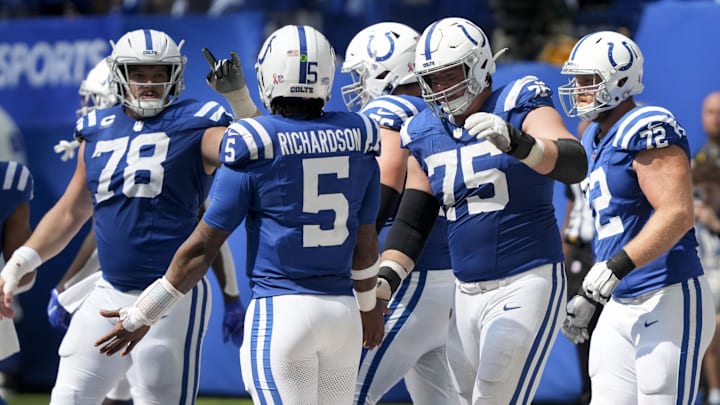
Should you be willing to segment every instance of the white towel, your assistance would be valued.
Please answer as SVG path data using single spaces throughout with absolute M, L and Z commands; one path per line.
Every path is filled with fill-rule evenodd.
M 14 325 L 13 319 L 9 318 L 3 318 L 0 322 L 0 361 L 20 351 L 20 347 L 19 342 Z

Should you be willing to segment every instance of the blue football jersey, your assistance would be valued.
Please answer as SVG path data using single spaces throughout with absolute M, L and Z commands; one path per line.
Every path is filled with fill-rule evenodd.
M 422 98 L 408 95 L 384 95 L 376 98 L 367 103 L 361 111 L 382 126 L 399 132 L 404 122 L 426 109 L 427 105 Z M 415 266 L 415 271 L 434 270 L 445 270 L 451 268 L 451 264 L 448 245 L 447 232 L 447 222 L 443 216 L 438 216 L 435 226 L 429 236 L 422 254 Z M 381 249 L 383 245 L 393 221 L 394 215 L 389 218 L 379 236 Z
M 407 121 L 401 132 L 403 145 L 408 148 L 428 175 L 434 195 L 444 209 L 448 223 L 448 235 L 451 259 L 456 277 L 463 282 L 472 282 L 497 279 L 520 273 L 538 266 L 563 260 L 560 235 L 555 216 L 553 202 L 553 179 L 539 174 L 512 156 L 503 153 L 487 140 L 479 140 L 451 122 L 438 120 L 429 108 Z M 494 90 L 481 111 L 496 114 L 517 128 L 521 128 L 526 115 L 533 109 L 544 106 L 553 107 L 550 88 L 534 76 L 527 76 Z
M 604 261 L 616 253 L 640 232 L 653 212 L 653 208 L 643 194 L 632 166 L 635 155 L 641 151 L 678 145 L 690 157 L 689 144 L 684 130 L 669 111 L 661 107 L 640 106 L 625 114 L 598 143 L 594 139 L 599 128 L 596 123 L 590 124 L 581 140 L 588 154 L 589 175 L 585 183 L 587 200 L 593 210 L 596 233 L 593 246 L 597 261 Z M 667 252 L 645 266 L 634 270 L 621 280 L 613 295 L 620 297 L 632 297 L 703 274 L 696 249 L 698 245 L 692 228 Z
M 141 290 L 164 274 L 176 250 L 197 225 L 200 210 L 213 178 L 205 174 L 201 151 L 202 137 L 206 128 L 229 125 L 233 117 L 217 102 L 200 103 L 194 100 L 187 100 L 173 104 L 154 117 L 137 120 L 125 115 L 121 105 L 91 112 L 77 121 L 76 136 L 85 141 L 84 158 L 87 184 L 93 199 L 97 247 L 104 278 L 121 291 Z
M 218 229 L 232 231 L 245 219 L 247 238 L 247 257 L 246 270 L 254 298 L 291 294 L 352 295 L 350 274 L 353 252 L 359 224 L 374 224 L 379 204 L 379 171 L 376 158 L 380 151 L 379 127 L 363 114 L 344 112 L 327 112 L 320 118 L 306 121 L 289 119 L 276 115 L 240 120 L 230 126 L 224 136 L 220 155 L 224 165 L 217 175 L 212 189 L 210 206 L 204 216 L 205 222 Z
M 5 223 L 8 219 L 15 211 L 18 206 L 29 202 L 33 197 L 34 180 L 28 168 L 16 161 L 0 161 L 0 179 L 2 186 L 0 189 L 0 247 L 3 247 L 3 239 Z

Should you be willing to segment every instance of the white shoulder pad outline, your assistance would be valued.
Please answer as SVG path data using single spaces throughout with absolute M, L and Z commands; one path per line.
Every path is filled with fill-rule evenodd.
M 531 83 L 538 82 L 547 87 L 537 76 L 532 75 L 528 75 L 514 81 L 509 91 L 508 91 L 503 104 L 503 111 L 506 112 L 511 110 L 517 106 L 517 102 L 521 92 L 527 86 Z M 535 93 L 539 94 L 540 87 L 538 83 L 538 88 Z M 534 85 L 529 87 L 531 90 Z
M 364 114 L 359 112 L 354 113 L 362 120 L 365 126 L 366 132 L 366 143 L 363 152 L 368 153 L 372 152 L 376 155 L 380 153 L 380 129 L 379 124 Z
M 361 111 L 361 113 L 371 108 L 377 108 L 380 115 L 386 115 L 382 114 L 382 110 L 386 110 L 404 122 L 411 117 L 416 115 L 421 111 L 413 104 L 404 98 L 392 95 L 384 95 L 386 96 L 381 96 L 370 101 Z
M 623 149 L 627 149 L 632 138 L 644 127 L 652 127 L 654 123 L 661 124 L 669 124 L 676 128 L 680 127 L 675 118 L 671 112 L 665 108 L 654 106 L 642 106 L 623 118 L 621 123 L 616 132 L 612 145 L 617 148 Z M 684 130 L 681 129 L 680 136 L 685 136 Z M 651 114 L 642 118 L 638 117 L 644 114 Z
M 409 134 L 407 129 L 412 121 L 415 117 L 416 116 L 413 116 L 403 123 L 400 130 L 401 146 L 406 147 L 412 140 L 411 136 Z
M 263 158 L 269 160 L 274 159 L 274 148 L 272 140 L 266 128 L 254 118 L 245 118 L 232 123 L 226 132 L 226 137 L 234 136 L 243 141 L 249 153 L 248 158 L 251 160 L 259 160 L 261 148 L 262 150 Z M 237 133 L 232 135 L 231 131 Z
M 225 115 L 232 117 L 227 111 L 223 105 L 215 101 L 207 101 L 193 116 L 195 117 L 206 118 L 214 122 L 219 122 L 222 116 Z
M 29 185 L 32 185 L 33 180 L 29 169 L 24 165 L 16 161 L 8 161 L 3 179 L 2 186 L 2 191 L 15 190 L 24 192 Z M 17 177 L 17 182 L 15 182 L 16 174 L 19 169 L 20 173 Z

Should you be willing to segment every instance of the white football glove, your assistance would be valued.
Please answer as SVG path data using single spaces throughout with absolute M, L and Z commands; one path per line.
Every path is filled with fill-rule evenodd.
M 509 152 L 511 148 L 511 140 L 507 122 L 498 116 L 494 114 L 483 112 L 478 112 L 470 115 L 465 121 L 464 127 L 470 135 L 475 136 L 479 139 L 487 139 L 500 150 L 504 152 Z
M 80 142 L 76 140 L 66 141 L 68 140 L 60 140 L 54 147 L 54 151 L 59 154 L 62 154 L 60 158 L 63 162 L 74 158 L 75 154 L 75 150 L 80 146 Z
M 562 327 L 562 332 L 573 344 L 578 344 L 586 342 L 589 338 L 588 326 L 595 312 L 597 304 L 593 303 L 590 299 L 580 295 L 576 295 L 567 303 L 566 310 L 567 314 Z
M 594 264 L 585 277 L 582 284 L 582 288 L 588 298 L 589 297 L 599 303 L 604 304 L 608 301 L 617 285 L 619 284 L 620 280 L 607 265 L 607 260 Z

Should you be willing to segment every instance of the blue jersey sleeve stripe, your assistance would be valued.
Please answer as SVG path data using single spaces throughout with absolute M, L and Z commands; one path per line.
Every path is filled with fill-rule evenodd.
M 538 78 L 534 76 L 527 76 L 515 81 L 511 87 L 504 101 L 504 111 L 509 111 L 516 107 L 518 100 L 519 96 L 526 85 L 533 82 L 538 80 Z
M 244 142 L 248 151 L 250 160 L 258 160 L 258 147 L 252 135 L 248 132 L 248 128 L 244 125 L 244 120 L 234 122 L 229 128 L 237 134 Z
M 266 128 L 255 119 L 246 119 L 245 122 L 252 126 L 258 136 L 262 142 L 262 147 L 264 151 L 264 159 L 274 159 L 274 149 L 272 139 L 269 134 Z
M 613 140 L 613 146 L 622 148 L 623 149 L 627 148 L 633 136 L 639 132 L 640 128 L 654 122 L 674 123 L 675 119 L 669 111 L 661 107 L 641 107 L 632 113 L 623 120 Z
M 18 164 L 18 163 L 13 161 L 8 163 L 5 174 L 3 185 L 3 190 L 10 190 L 12 186 Z

